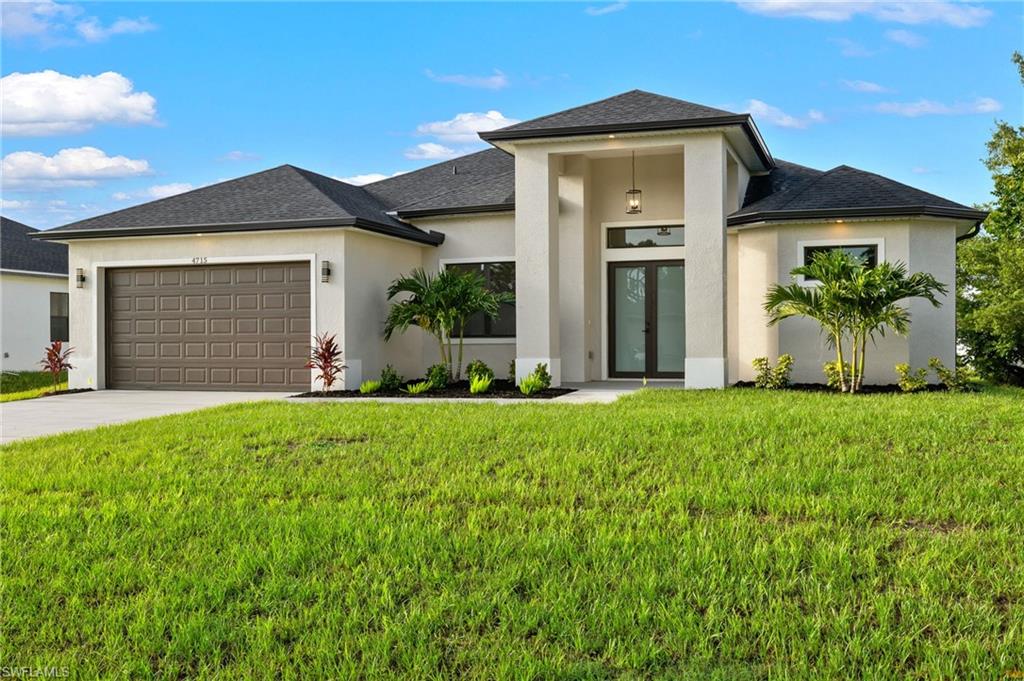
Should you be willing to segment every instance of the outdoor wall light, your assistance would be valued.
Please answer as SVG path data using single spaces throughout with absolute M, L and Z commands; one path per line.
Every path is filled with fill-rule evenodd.
M 86 278 L 83 268 L 76 268 L 75 280 L 76 282 L 76 287 L 80 289 L 84 287 L 84 285 Z
M 632 153 L 632 188 L 626 192 L 627 214 L 638 214 L 642 213 L 642 191 L 636 187 L 635 174 L 635 150 Z
M 321 263 L 321 282 L 325 283 L 329 282 L 331 274 L 331 262 L 324 260 Z

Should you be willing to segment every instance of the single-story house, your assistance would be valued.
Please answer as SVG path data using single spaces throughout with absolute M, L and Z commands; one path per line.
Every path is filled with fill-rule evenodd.
M 844 164 L 826 172 L 775 159 L 750 114 L 739 114 L 637 90 L 479 135 L 492 148 L 360 187 L 287 165 L 64 226 L 43 237 L 67 243 L 77 288 L 71 288 L 71 341 L 78 350 L 70 387 L 169 389 L 308 389 L 312 373 L 303 367 L 313 333 L 336 333 L 346 356 L 345 388 L 377 376 L 388 362 L 411 378 L 436 361 L 436 346 L 417 329 L 386 342 L 382 336 L 388 283 L 413 269 L 470 268 L 482 273 L 494 287 L 515 292 L 516 300 L 496 320 L 474 320 L 468 327 L 467 357 L 483 359 L 501 374 L 513 359 L 518 377 L 547 362 L 555 384 L 638 377 L 684 379 L 688 388 L 717 388 L 752 377 L 751 359 L 793 353 L 795 381 L 822 381 L 821 365 L 833 356 L 814 322 L 796 319 L 768 327 L 762 305 L 769 285 L 791 281 L 790 270 L 821 248 L 845 248 L 874 261 L 904 261 L 912 271 L 928 271 L 953 289 L 956 241 L 974 234 L 986 213 Z M 950 294 L 939 309 L 919 300 L 908 303 L 914 320 L 909 338 L 885 337 L 872 354 L 867 381 L 893 382 L 896 362 L 924 366 L 932 355 L 954 363 L 955 298 Z
M 69 329 L 68 264 L 67 248 L 64 244 L 47 242 L 32 238 L 39 230 L 5 217 L 0 217 L 0 346 L 2 353 L 0 364 L 3 371 L 41 370 L 39 365 L 51 340 L 67 341 Z

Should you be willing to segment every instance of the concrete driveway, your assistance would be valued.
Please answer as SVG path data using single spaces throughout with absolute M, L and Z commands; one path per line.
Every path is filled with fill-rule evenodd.
M 289 393 L 246 392 L 168 391 L 140 391 L 104 390 L 19 401 L 0 404 L 0 445 L 18 440 L 179 413 L 232 403 L 285 398 Z

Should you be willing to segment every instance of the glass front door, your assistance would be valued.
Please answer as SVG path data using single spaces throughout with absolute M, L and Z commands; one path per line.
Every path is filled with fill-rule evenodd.
M 647 262 L 614 262 L 608 264 L 609 306 L 609 376 L 614 377 L 655 377 L 678 378 L 683 377 L 685 354 L 685 297 L 684 266 L 681 261 L 651 261 Z

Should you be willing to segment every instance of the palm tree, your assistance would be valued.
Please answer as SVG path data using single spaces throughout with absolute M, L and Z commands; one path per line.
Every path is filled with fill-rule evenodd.
M 924 298 L 936 306 L 940 305 L 935 294 L 945 294 L 948 288 L 926 272 L 908 275 L 904 263 L 882 263 L 871 269 L 865 262 L 839 250 L 828 252 L 815 254 L 810 264 L 795 269 L 790 273 L 817 280 L 818 286 L 808 287 L 795 283 L 787 286 L 777 285 L 770 290 L 765 303 L 771 325 L 791 316 L 805 316 L 816 319 L 836 349 L 841 391 L 857 392 L 861 387 L 865 371 L 867 342 L 881 336 L 889 329 L 902 336 L 909 332 L 910 314 L 900 303 L 910 298 Z M 849 376 L 844 367 L 843 341 L 850 339 L 851 359 Z
M 418 326 L 437 338 L 441 361 L 455 380 L 460 380 L 463 357 L 464 329 L 467 320 L 475 314 L 482 313 L 491 318 L 496 317 L 502 304 L 512 302 L 515 298 L 509 292 L 497 293 L 489 290 L 485 280 L 479 273 L 462 271 L 455 268 L 446 268 L 436 275 L 429 274 L 421 268 L 416 268 L 409 275 L 398 278 L 388 288 L 388 301 L 402 294 L 409 294 L 407 298 L 393 303 L 385 323 L 384 335 L 387 341 L 395 331 L 404 331 L 411 326 Z M 453 360 L 453 338 L 458 335 L 458 360 Z

